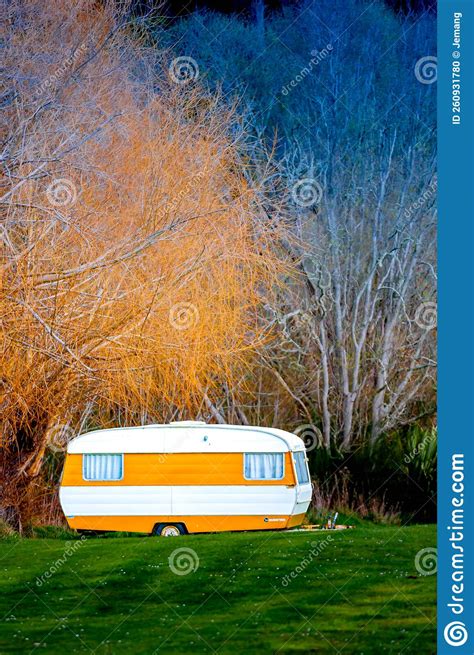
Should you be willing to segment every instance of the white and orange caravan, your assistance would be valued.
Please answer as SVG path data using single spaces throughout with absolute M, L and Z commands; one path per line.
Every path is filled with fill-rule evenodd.
M 208 425 L 202 422 L 177 422 L 163 425 L 98 430 L 80 435 L 69 442 L 60 490 L 60 502 L 70 527 L 78 530 L 143 532 L 166 536 L 190 533 L 290 528 L 302 523 L 310 502 L 312 489 L 304 444 L 298 436 L 278 429 L 227 425 Z

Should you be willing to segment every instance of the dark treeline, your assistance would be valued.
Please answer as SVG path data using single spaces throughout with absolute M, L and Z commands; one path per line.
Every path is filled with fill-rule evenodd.
M 250 19 L 255 18 L 260 4 L 267 14 L 287 8 L 294 8 L 302 4 L 297 0 L 191 0 L 187 2 L 176 0 L 168 0 L 164 2 L 145 0 L 134 0 L 133 5 L 133 11 L 138 15 L 144 15 L 156 11 L 170 19 L 180 18 L 200 10 L 208 10 L 226 14 L 235 14 Z M 395 13 L 410 14 L 418 15 L 426 11 L 436 14 L 436 0 L 383 0 Z M 314 0 L 313 4 L 317 9 L 318 1 Z

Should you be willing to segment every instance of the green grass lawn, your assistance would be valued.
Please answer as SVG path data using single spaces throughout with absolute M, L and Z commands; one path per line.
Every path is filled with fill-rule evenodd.
M 25 539 L 11 538 L 0 540 L 0 653 L 146 653 L 213 653 L 239 655 L 257 653 L 417 653 L 435 653 L 435 575 L 420 575 L 415 568 L 415 555 L 422 549 L 436 546 L 435 526 L 390 527 L 360 526 L 353 530 L 309 533 L 303 532 L 245 533 L 189 536 L 176 538 L 123 537 L 76 540 L 66 537 Z M 173 572 L 168 558 L 179 548 L 193 549 L 171 563 L 180 574 L 190 565 L 194 570 L 183 576 Z

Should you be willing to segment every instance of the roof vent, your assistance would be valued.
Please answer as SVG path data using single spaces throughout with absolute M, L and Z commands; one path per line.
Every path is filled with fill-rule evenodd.
M 191 421 L 173 421 L 168 424 L 172 425 L 193 426 L 205 426 L 207 422 L 203 421 L 195 421 L 189 420 Z

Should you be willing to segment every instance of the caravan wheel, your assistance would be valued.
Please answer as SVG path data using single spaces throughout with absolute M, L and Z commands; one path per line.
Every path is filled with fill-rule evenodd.
M 156 527 L 155 532 L 156 536 L 171 537 L 176 537 L 185 533 L 181 526 L 174 524 L 161 524 Z

